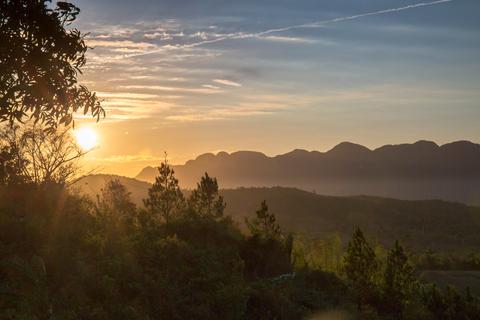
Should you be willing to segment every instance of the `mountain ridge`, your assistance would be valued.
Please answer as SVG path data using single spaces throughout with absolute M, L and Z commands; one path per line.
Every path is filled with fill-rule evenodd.
M 200 177 L 206 172 L 215 177 L 227 188 L 246 187 L 271 187 L 276 186 L 293 187 L 308 191 L 314 190 L 325 195 L 351 196 L 360 194 L 409 200 L 436 199 L 462 202 L 468 204 L 480 204 L 480 145 L 464 140 L 439 145 L 432 141 L 420 140 L 411 144 L 386 145 L 373 149 L 350 142 L 342 142 L 327 152 L 311 151 L 296 149 L 287 153 L 275 156 L 268 156 L 260 152 L 248 151 L 209 153 L 203 154 L 181 165 L 173 166 L 178 178 L 186 188 L 194 188 Z M 140 180 L 152 182 L 157 173 L 155 167 L 146 167 L 135 177 Z

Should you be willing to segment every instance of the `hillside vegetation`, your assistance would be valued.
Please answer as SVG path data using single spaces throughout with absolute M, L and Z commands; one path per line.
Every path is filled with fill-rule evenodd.
M 323 238 L 336 232 L 345 240 L 350 236 L 354 228 L 358 226 L 367 231 L 369 235 L 384 245 L 391 245 L 396 238 L 413 250 L 418 251 L 429 249 L 441 251 L 460 250 L 467 251 L 480 245 L 480 208 L 467 206 L 462 204 L 435 200 L 409 201 L 365 196 L 351 197 L 340 197 L 324 196 L 292 188 L 272 187 L 274 188 L 248 188 L 228 189 L 220 191 L 227 204 L 226 213 L 243 226 L 244 218 L 252 213 L 261 201 L 266 200 L 282 226 L 286 231 L 306 234 L 309 238 Z M 92 197 L 98 195 L 105 184 L 112 179 L 119 179 L 132 194 L 132 198 L 137 205 L 142 205 L 142 199 L 146 198 L 150 184 L 129 178 L 105 175 L 95 175 L 82 178 L 75 186 Z

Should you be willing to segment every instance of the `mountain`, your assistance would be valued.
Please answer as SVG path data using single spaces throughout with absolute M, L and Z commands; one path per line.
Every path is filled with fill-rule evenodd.
M 365 196 L 345 197 L 324 196 L 292 188 L 276 187 L 272 188 L 243 188 L 220 190 L 227 204 L 226 213 L 232 216 L 238 223 L 243 224 L 245 218 L 253 216 L 262 200 L 266 200 L 272 212 L 276 214 L 278 221 L 284 230 L 303 233 L 310 237 L 322 238 L 337 232 L 347 242 L 357 225 L 384 245 L 391 245 L 396 238 L 417 252 L 429 248 L 440 251 L 449 250 L 464 250 L 468 248 L 480 246 L 480 208 L 467 206 L 462 204 L 436 200 L 418 201 L 409 201 Z M 102 175 L 93 175 L 82 178 L 75 186 L 82 192 L 94 197 L 109 179 L 119 179 L 132 193 L 132 198 L 138 205 L 142 205 L 142 199 L 146 197 L 150 184 L 125 177 Z
M 231 153 L 221 152 L 217 154 L 207 153 L 187 162 L 183 165 L 173 166 L 182 186 L 192 189 L 205 171 L 216 177 L 224 188 L 251 187 L 268 187 L 277 186 L 292 187 L 323 194 L 340 196 L 367 195 L 411 200 L 440 199 L 471 204 L 480 204 L 480 145 L 465 141 L 458 141 L 440 146 L 431 141 L 419 141 L 412 144 L 388 145 L 372 150 L 360 145 L 344 142 L 327 152 L 297 150 L 281 155 L 270 157 L 258 152 L 242 151 Z M 152 182 L 157 174 L 157 168 L 146 167 L 135 177 L 140 180 Z

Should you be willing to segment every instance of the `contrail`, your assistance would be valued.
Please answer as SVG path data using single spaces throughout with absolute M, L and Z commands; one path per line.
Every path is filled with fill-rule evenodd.
M 255 33 L 236 33 L 209 40 L 205 40 L 190 44 L 173 46 L 165 46 L 160 49 L 144 53 L 130 55 L 129 57 L 143 56 L 162 52 L 166 50 L 177 49 L 192 48 L 200 46 L 219 42 L 232 39 L 256 38 L 270 34 L 288 31 L 296 29 L 317 28 L 330 24 L 357 19 L 365 17 L 385 14 L 408 10 L 421 7 L 437 5 L 454 1 L 455 0 L 436 0 L 438 1 L 423 2 L 400 7 L 381 10 L 372 12 L 336 18 L 328 20 L 323 20 L 302 24 L 267 30 Z

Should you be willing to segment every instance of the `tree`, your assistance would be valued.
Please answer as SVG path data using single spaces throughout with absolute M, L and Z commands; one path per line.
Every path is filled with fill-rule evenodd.
M 3 137 L 0 132 L 0 138 L 2 139 L 0 142 L 0 185 L 10 185 L 18 183 L 24 182 L 24 178 L 22 175 L 22 169 L 26 164 L 26 159 L 20 159 L 15 156 L 19 154 L 18 146 L 15 144 L 13 145 L 5 143 L 7 141 L 3 141 Z
M 15 125 L 13 126 L 6 126 L 0 133 L 0 150 L 4 150 L 4 157 L 0 161 L 0 166 L 3 166 L 4 174 L 10 175 L 3 180 L 19 179 L 24 182 L 39 184 L 46 183 L 53 183 L 64 184 L 72 181 L 79 174 L 78 165 L 78 160 L 86 154 L 75 141 L 67 127 L 53 131 L 45 132 L 44 127 L 33 125 L 27 125 L 21 126 Z
M 47 130 L 54 130 L 58 124 L 69 125 L 73 120 L 73 112 L 81 111 L 85 114 L 90 113 L 99 120 L 105 113 L 95 93 L 90 92 L 85 86 L 77 84 L 77 78 L 86 62 L 85 54 L 88 48 L 84 40 L 85 35 L 75 28 L 67 28 L 76 18 L 81 9 L 67 2 L 59 2 L 52 8 L 48 0 L 5 0 L 0 2 L 0 122 L 7 121 L 11 123 L 22 122 L 28 117 L 45 124 Z
M 394 247 L 389 252 L 387 257 L 383 280 L 384 306 L 388 307 L 388 311 L 400 319 L 404 318 L 403 317 L 405 307 L 410 301 L 415 291 L 416 285 L 416 280 L 414 272 L 414 267 L 410 264 L 407 256 L 402 246 L 396 240 Z
M 358 310 L 361 310 L 362 306 L 371 300 L 371 299 L 376 287 L 376 282 L 375 282 L 378 271 L 378 262 L 373 248 L 365 238 L 362 231 L 358 228 L 354 232 L 352 239 L 348 244 L 347 251 L 344 261 L 344 269 L 347 279 L 347 281 L 355 296 Z
M 256 235 L 268 239 L 277 239 L 281 234 L 280 227 L 276 221 L 276 218 L 274 214 L 269 212 L 268 206 L 265 200 L 263 200 L 260 207 L 256 212 L 256 218 L 250 221 L 248 218 L 245 221 L 249 230 L 252 235 Z
M 211 178 L 206 172 L 204 177 L 202 177 L 196 188 L 192 193 L 188 201 L 189 206 L 192 211 L 196 214 L 202 217 L 209 218 L 219 218 L 223 217 L 225 206 L 226 206 L 223 197 L 219 195 L 218 189 L 219 191 L 217 180 L 216 178 Z
M 123 184 L 118 179 L 108 180 L 105 186 L 101 191 L 101 196 L 98 197 L 98 210 L 104 214 L 113 215 L 117 219 L 121 220 L 129 225 L 133 225 L 136 214 L 136 207 L 131 198 L 131 194 Z
M 282 236 L 280 228 L 273 213 L 270 213 L 266 201 L 262 201 L 260 208 L 256 212 L 256 216 L 253 220 L 244 219 L 251 234 L 251 236 L 247 238 L 243 247 L 241 255 L 245 263 L 245 273 L 247 278 L 254 279 L 259 278 L 274 277 L 291 272 L 292 268 L 292 257 L 293 236 L 290 234 L 285 237 Z
M 181 190 L 180 189 L 178 182 L 174 175 L 174 171 L 168 164 L 167 160 L 165 160 L 158 169 L 159 174 L 156 178 L 154 183 L 148 192 L 148 198 L 144 200 L 144 204 L 148 211 L 155 215 L 159 214 L 167 225 L 173 217 L 180 215 L 185 206 L 185 199 Z

